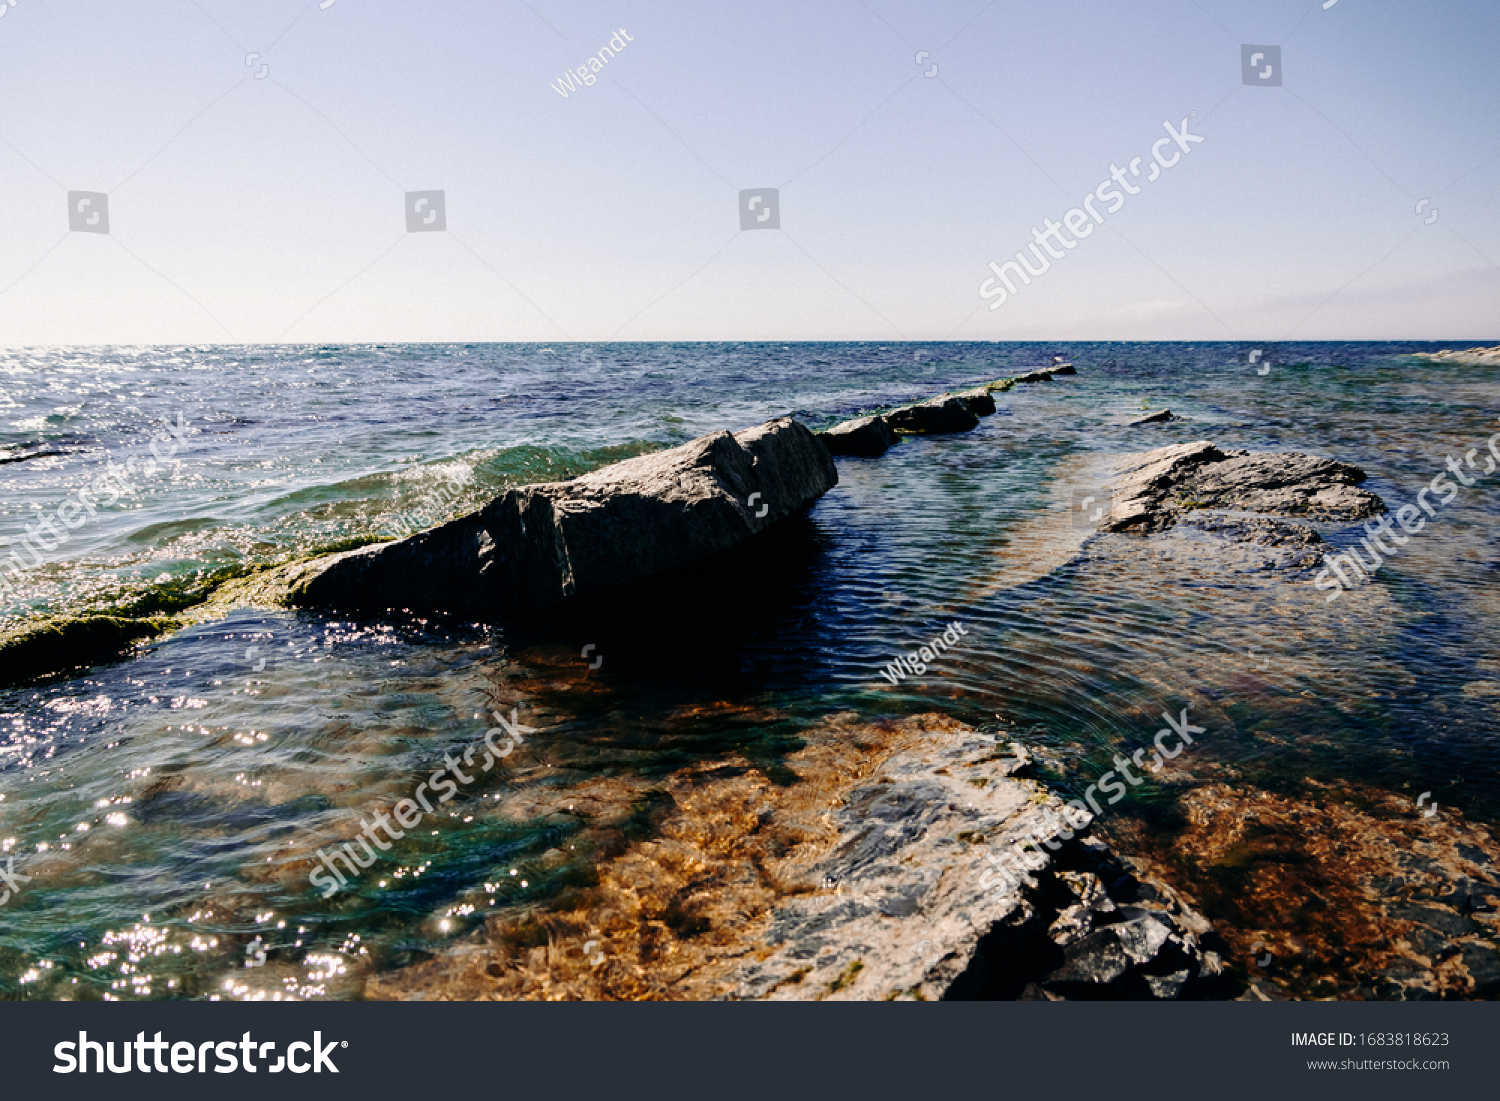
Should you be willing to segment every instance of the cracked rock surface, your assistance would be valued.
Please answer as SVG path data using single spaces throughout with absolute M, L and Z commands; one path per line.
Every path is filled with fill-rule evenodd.
M 291 603 L 301 606 L 374 610 L 397 608 L 462 612 L 520 607 L 541 608 L 572 598 L 598 596 L 695 563 L 730 549 L 810 504 L 839 481 L 827 447 L 789 416 L 735 433 L 717 432 L 678 447 L 619 462 L 567 481 L 514 487 L 477 512 L 403 540 L 335 555 L 313 564 L 290 592 Z
M 1169 529 L 1187 513 L 1199 509 L 1228 509 L 1313 520 L 1356 520 L 1381 515 L 1387 508 L 1378 496 L 1358 487 L 1367 475 L 1356 467 L 1326 458 L 1295 452 L 1254 452 L 1236 449 L 1222 450 L 1207 441 L 1195 441 L 1128 456 L 1116 464 L 1111 511 L 1101 526 L 1105 531 L 1149 533 Z
M 1025 775 L 1031 760 L 1020 746 L 1003 747 L 973 729 L 959 726 L 932 734 L 929 745 L 891 757 L 868 783 L 851 792 L 833 818 L 841 830 L 837 844 L 812 869 L 824 892 L 784 900 L 758 937 L 763 956 L 734 975 L 734 998 L 781 1000 L 1016 998 L 1062 999 L 1224 997 L 1230 990 L 1208 921 L 1186 907 L 1169 887 L 1142 876 L 1100 842 L 1070 833 L 1059 800 Z M 1029 835 L 1038 841 L 1026 880 L 996 874 L 992 860 Z

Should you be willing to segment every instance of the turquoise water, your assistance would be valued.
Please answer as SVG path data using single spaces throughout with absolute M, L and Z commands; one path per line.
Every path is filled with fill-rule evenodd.
M 583 881 L 600 849 L 578 811 L 602 780 L 640 801 L 639 836 L 649 836 L 652 779 L 691 763 L 745 756 L 773 775 L 802 728 L 836 709 L 873 714 L 941 709 L 977 723 L 1002 721 L 1097 774 L 1119 748 L 1141 744 L 1183 706 L 1206 728 L 1194 775 L 1272 783 L 1347 776 L 1392 792 L 1424 792 L 1484 823 L 1500 818 L 1495 725 L 1500 653 L 1493 639 L 1496 476 L 1466 489 L 1366 587 L 1328 606 L 1310 585 L 1155 562 L 1131 540 L 1093 540 L 1074 515 L 1111 455 L 1205 437 L 1223 446 L 1309 450 L 1359 465 L 1393 509 L 1499 428 L 1500 378 L 1495 368 L 1424 363 L 1410 354 L 1445 344 L 1289 344 L 1266 375 L 1240 364 L 1230 344 L 691 344 L 115 348 L 0 352 L 0 459 L 53 453 L 0 465 L 0 559 L 39 521 L 110 468 L 136 460 L 129 490 L 77 523 L 0 603 L 8 621 L 77 609 L 215 569 L 282 560 L 348 538 L 401 534 L 477 507 L 508 485 L 567 477 L 620 458 L 791 413 L 811 426 L 1070 358 L 1080 375 L 997 395 L 1000 411 L 966 436 L 908 440 L 880 460 L 840 460 L 840 486 L 766 545 L 610 611 L 519 622 L 377 621 L 243 609 L 72 677 L 0 693 L 0 847 L 26 881 L 0 909 L 0 997 L 352 997 L 364 975 L 426 957 L 491 913 L 552 897 Z M 538 732 L 500 768 L 476 779 L 330 900 L 307 881 L 310 862 L 408 795 L 451 753 L 459 757 L 512 709 Z M 966 645 L 894 687 L 879 671 L 957 619 L 969 627 Z M 183 445 L 152 469 L 151 439 L 182 423 Z M 1142 429 L 1126 422 L 1167 407 L 1189 420 Z M 1319 525 L 1338 544 L 1350 531 Z

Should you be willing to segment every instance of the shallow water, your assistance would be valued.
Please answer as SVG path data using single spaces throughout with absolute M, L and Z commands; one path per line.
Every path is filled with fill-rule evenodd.
M 1000 411 L 966 436 L 908 440 L 880 460 L 839 460 L 840 485 L 777 538 L 609 611 L 512 623 L 374 622 L 246 609 L 155 643 L 135 657 L 37 687 L 0 692 L 0 844 L 25 882 L 0 911 L 0 997 L 351 997 L 365 973 L 423 958 L 491 912 L 552 897 L 588 879 L 590 863 L 608 852 L 587 812 L 602 782 L 636 810 L 623 838 L 650 837 L 653 780 L 691 763 L 747 758 L 774 779 L 799 730 L 834 710 L 875 714 L 940 709 L 974 722 L 1001 722 L 1097 776 L 1185 707 L 1206 732 L 1183 763 L 1186 776 L 1279 786 L 1337 776 L 1435 800 L 1491 825 L 1500 817 L 1494 713 L 1500 701 L 1500 651 L 1493 640 L 1496 474 L 1465 489 L 1368 584 L 1328 605 L 1310 583 L 1204 567 L 1127 537 L 1094 538 L 1082 517 L 1111 455 L 1206 437 L 1222 446 L 1309 450 L 1361 466 L 1392 509 L 1499 428 L 1497 369 L 1412 360 L 1438 344 L 1290 344 L 1266 376 L 1238 364 L 1234 345 L 636 345 L 82 349 L 0 353 L 0 456 L 60 452 L 0 466 L 0 542 L 116 462 L 139 459 L 135 490 L 79 527 L 1 608 L 13 619 L 115 599 L 208 569 L 276 560 L 352 537 L 399 534 L 473 509 L 507 485 L 566 477 L 623 457 L 791 412 L 811 425 L 1036 367 L 1065 354 L 1081 373 L 997 395 Z M 307 879 L 312 863 L 481 739 L 511 708 L 536 733 L 327 901 Z M 969 633 L 923 675 L 892 685 L 880 670 L 958 620 Z M 185 446 L 147 476 L 150 437 L 183 414 Z M 1189 421 L 1129 429 L 1126 422 L 1167 407 Z M 1327 539 L 1347 543 L 1351 528 L 1323 524 Z

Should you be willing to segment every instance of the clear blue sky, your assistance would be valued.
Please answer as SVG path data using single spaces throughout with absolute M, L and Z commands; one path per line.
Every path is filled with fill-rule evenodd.
M 1326 10 L 1318 0 L 952 0 L 759 0 L 749 3 L 520 0 L 255 0 L 16 0 L 0 26 L 0 344 L 458 340 L 1483 338 L 1500 333 L 1500 7 L 1491 0 L 1339 0 Z M 1045 218 L 1060 219 L 1117 166 L 1125 166 L 1188 114 L 1205 140 L 996 311 L 978 296 L 990 262 L 1014 256 Z M 779 187 L 781 231 L 739 230 L 739 190 Z M 108 193 L 111 234 L 68 232 L 68 190 Z M 448 232 L 406 233 L 404 192 L 444 190 Z M 551 86 L 623 29 L 632 39 L 589 85 L 562 97 Z M 1281 46 L 1284 82 L 1279 88 L 1242 83 L 1241 44 Z

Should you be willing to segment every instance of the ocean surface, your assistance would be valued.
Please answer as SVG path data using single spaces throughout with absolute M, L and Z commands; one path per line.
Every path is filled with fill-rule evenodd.
M 399 536 L 475 509 L 510 485 L 566 478 L 619 459 L 791 413 L 811 427 L 1070 359 L 1080 374 L 998 394 L 999 411 L 965 436 L 908 439 L 883 458 L 839 460 L 840 484 L 784 533 L 629 611 L 508 623 L 426 619 L 376 620 L 246 609 L 150 643 L 132 657 L 0 694 L 0 861 L 15 887 L 0 909 L 0 998 L 342 998 L 357 996 L 363 976 L 427 958 L 490 914 L 536 904 L 588 878 L 582 818 L 525 813 L 528 784 L 583 792 L 604 776 L 649 783 L 683 765 L 746 758 L 773 775 L 801 729 L 838 710 L 874 715 L 937 710 L 1033 741 L 1095 776 L 1185 708 L 1207 730 L 1194 749 L 1197 773 L 1280 790 L 1335 777 L 1436 801 L 1484 824 L 1500 822 L 1500 647 L 1495 637 L 1500 473 L 1464 489 L 1367 584 L 1329 605 L 1310 582 L 1153 558 L 1128 537 L 1095 538 L 1087 518 L 1114 455 L 1204 438 L 1224 447 L 1312 451 L 1360 466 L 1393 510 L 1500 428 L 1500 369 L 1417 360 L 1412 353 L 1495 342 L 1282 344 L 1268 366 L 1245 364 L 1237 344 L 714 344 L 157 347 L 0 350 L 0 561 L 79 489 L 134 460 L 127 490 L 73 527 L 0 598 L 4 623 L 132 603 L 230 568 L 289 560 L 352 539 Z M 315 852 L 339 845 L 513 712 L 537 731 L 511 766 L 474 781 L 331 899 L 307 881 Z M 957 620 L 969 633 L 922 676 L 883 677 L 882 670 Z M 1187 420 L 1132 429 L 1127 422 L 1167 408 Z M 1352 526 L 1320 524 L 1326 539 L 1347 545 Z M 650 799 L 643 796 L 638 836 L 650 838 Z

